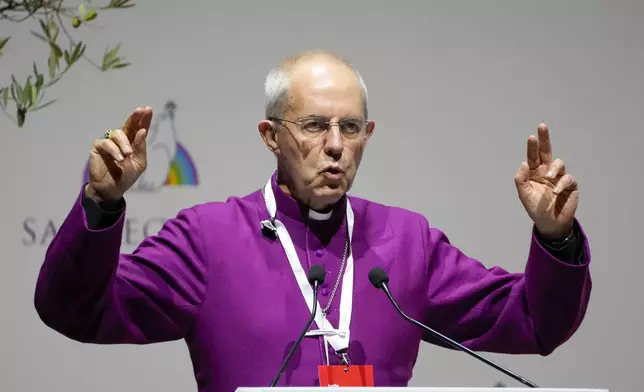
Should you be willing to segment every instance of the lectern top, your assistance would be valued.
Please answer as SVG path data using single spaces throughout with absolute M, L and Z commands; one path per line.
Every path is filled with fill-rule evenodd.
M 499 388 L 491 388 L 487 387 L 483 388 L 469 387 L 374 387 L 342 387 L 342 392 L 348 392 L 352 390 L 355 392 L 499 392 Z M 273 388 L 267 387 L 256 387 L 252 388 L 238 388 L 236 392 L 339 392 L 337 387 L 277 387 Z M 526 392 L 530 390 L 542 392 L 610 392 L 606 389 L 554 388 L 530 388 L 526 387 L 512 388 L 506 388 L 501 389 L 505 392 Z

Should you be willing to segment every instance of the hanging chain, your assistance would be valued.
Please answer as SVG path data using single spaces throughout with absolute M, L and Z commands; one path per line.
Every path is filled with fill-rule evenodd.
M 332 304 L 333 300 L 338 288 L 343 275 L 343 271 L 345 266 L 349 245 L 348 232 L 345 241 L 345 245 L 342 258 L 340 268 L 336 280 L 334 287 L 331 293 L 326 307 L 322 309 L 322 313 L 326 315 Z M 305 235 L 305 242 L 307 258 L 309 269 L 310 267 L 309 250 L 308 237 L 309 229 L 307 224 Z
M 326 307 L 322 309 L 322 312 L 325 316 L 332 304 L 335 295 L 339 286 L 341 279 L 343 275 L 343 271 L 345 267 L 349 245 L 349 236 L 348 232 L 347 232 L 343 254 L 340 267 L 336 281 L 333 289 L 331 293 Z M 309 252 L 308 238 L 309 228 L 307 223 L 305 235 L 305 243 L 307 259 L 309 268 L 311 267 L 310 263 Z M 262 197 L 265 202 L 265 195 L 262 187 Z
M 335 284 L 326 307 L 322 311 L 323 315 L 326 315 L 331 306 L 341 280 L 345 266 L 349 249 L 349 239 L 348 226 L 347 230 L 344 249 L 340 267 Z M 344 373 L 348 372 L 350 365 L 350 360 L 348 354 L 348 347 L 346 351 L 334 354 L 339 357 L 341 362 L 345 366 Z M 305 247 L 307 258 L 307 262 L 309 269 L 311 266 L 309 252 L 308 236 L 309 230 L 308 224 L 307 223 L 305 234 Z M 264 201 L 266 201 L 264 191 L 262 187 L 262 197 Z M 271 217 L 271 221 L 275 219 L 275 217 Z M 321 339 L 320 344 L 323 344 Z

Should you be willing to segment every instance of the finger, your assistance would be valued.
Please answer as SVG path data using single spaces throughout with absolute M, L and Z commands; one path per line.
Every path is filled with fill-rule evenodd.
M 542 164 L 549 164 L 552 160 L 552 151 L 548 128 L 545 123 L 541 123 L 538 128 L 539 155 Z
M 123 155 L 127 157 L 132 154 L 133 150 L 130 142 L 126 134 L 121 130 L 115 130 L 110 133 L 109 139 L 113 141 L 118 147 Z
M 553 193 L 557 194 L 557 195 L 565 191 L 574 191 L 578 189 L 578 186 L 576 181 L 572 175 L 566 174 L 558 181 L 553 190 Z
M 120 148 L 110 139 L 98 139 L 93 144 L 93 149 L 99 154 L 103 156 L 107 156 L 111 157 L 118 162 L 122 162 L 125 158 L 122 153 Z
M 139 120 L 138 128 L 137 133 L 141 128 L 148 130 L 150 127 L 153 114 L 152 108 L 148 106 L 144 108 L 143 109 L 142 114 Z
M 133 145 L 134 150 L 136 154 L 141 156 L 145 156 L 146 152 L 146 139 L 148 131 L 147 129 L 143 128 L 136 133 L 135 138 Z
M 515 183 L 520 196 L 526 196 L 530 189 L 530 170 L 529 166 L 527 162 L 522 162 L 514 177 Z
M 144 109 L 140 107 L 137 107 L 136 110 L 131 113 L 126 120 L 122 128 L 125 133 L 130 141 L 133 141 L 136 133 L 138 131 L 139 127 L 140 120 L 144 113 Z
M 527 148 L 527 162 L 529 169 L 533 170 L 537 168 L 541 163 L 539 153 L 539 144 L 536 137 L 534 135 L 530 135 L 528 139 Z
M 557 159 L 552 162 L 548 168 L 548 172 L 546 174 L 546 178 L 550 180 L 552 180 L 559 176 L 561 176 L 565 174 L 565 165 L 564 161 L 560 159 Z

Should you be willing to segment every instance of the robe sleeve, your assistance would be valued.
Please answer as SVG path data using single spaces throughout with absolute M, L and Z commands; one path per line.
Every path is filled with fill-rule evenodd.
M 47 326 L 76 341 L 103 344 L 143 344 L 182 339 L 191 327 L 205 295 L 206 283 L 204 244 L 198 216 L 193 208 L 180 211 L 175 218 L 167 220 L 157 235 L 146 237 L 132 254 L 121 254 L 120 250 L 125 212 L 125 204 L 114 222 L 106 227 L 89 228 L 82 191 L 48 248 L 36 284 L 34 302 L 38 315 Z
M 545 248 L 552 257 L 568 264 L 577 264 L 581 263 L 581 251 L 584 249 L 579 246 L 579 230 L 575 226 L 567 239 L 561 242 L 555 242 L 544 240 L 535 230 L 535 236 L 540 244 Z
M 577 260 L 574 264 L 567 260 L 560 260 L 545 248 L 538 238 L 538 234 L 533 230 L 525 271 L 521 273 L 511 273 L 499 267 L 487 268 L 479 261 L 466 255 L 450 243 L 444 233 L 426 226 L 426 255 L 428 259 L 427 282 L 428 309 L 425 320 L 428 325 L 446 336 L 463 344 L 471 350 L 515 354 L 531 354 L 548 355 L 569 339 L 579 327 L 585 315 L 592 286 L 589 267 L 590 255 L 588 240 L 576 219 L 575 228 L 578 238 Z M 424 340 L 443 346 L 450 347 L 426 333 Z

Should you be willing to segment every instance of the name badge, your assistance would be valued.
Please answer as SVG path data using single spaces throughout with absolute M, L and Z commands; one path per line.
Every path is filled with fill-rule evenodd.
M 373 365 L 349 365 L 348 367 L 344 365 L 333 365 L 329 366 L 321 365 L 318 368 L 320 383 L 320 387 L 374 387 Z

